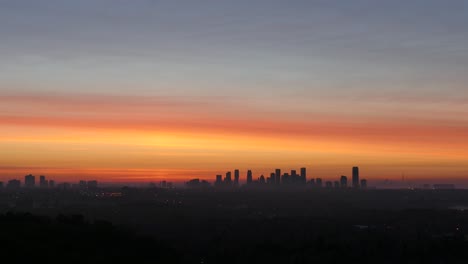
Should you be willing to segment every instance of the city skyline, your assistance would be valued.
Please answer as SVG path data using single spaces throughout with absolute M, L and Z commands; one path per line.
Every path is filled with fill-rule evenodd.
M 179 182 L 192 178 L 210 180 L 226 168 L 236 168 L 270 176 L 272 165 L 289 170 L 305 166 L 317 177 L 325 179 L 348 175 L 348 169 L 358 163 L 372 182 L 399 181 L 403 178 L 416 184 L 433 183 L 451 183 L 468 187 L 468 78 L 465 72 L 468 65 L 467 3 L 463 1 L 373 1 L 369 0 L 347 1 L 211 1 L 175 3 L 171 1 L 39 1 L 25 0 L 0 3 L 0 109 L 0 182 L 22 177 L 26 174 L 47 175 L 61 182 L 95 178 L 100 182 L 156 182 L 164 180 Z

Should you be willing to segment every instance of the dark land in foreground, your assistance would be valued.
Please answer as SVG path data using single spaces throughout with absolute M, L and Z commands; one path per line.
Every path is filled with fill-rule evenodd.
M 209 189 L 203 190 L 150 188 L 146 189 L 113 189 L 83 190 L 28 190 L 0 192 L 0 258 L 11 263 L 26 263 L 30 261 L 43 261 L 53 263 L 245 263 L 468 263 L 468 211 L 464 210 L 468 203 L 468 190 L 320 190 L 223 190 Z

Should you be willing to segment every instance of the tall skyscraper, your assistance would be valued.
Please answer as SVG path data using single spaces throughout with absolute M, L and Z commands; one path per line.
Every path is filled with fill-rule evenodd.
M 340 180 L 341 188 L 347 188 L 347 180 L 348 182 L 347 176 L 341 176 Z
M 227 173 L 226 171 L 226 176 L 224 181 L 225 181 L 226 184 L 231 184 L 232 182 L 231 172 L 229 170 Z
M 237 168 L 234 172 L 234 185 L 238 186 L 239 184 L 239 177 L 240 173 L 238 169 Z
M 280 185 L 281 183 L 281 169 L 276 169 L 275 172 L 275 181 L 276 185 Z
M 359 188 L 359 168 L 357 167 L 353 167 L 352 172 L 352 178 L 353 188 Z
M 300 171 L 301 184 L 305 185 L 306 183 L 306 168 L 301 168 Z
M 248 170 L 247 173 L 247 184 L 252 184 L 253 179 L 252 175 L 252 171 L 250 170 Z
M 25 187 L 30 188 L 34 188 L 35 186 L 35 176 L 34 176 L 30 174 L 31 175 L 26 175 L 25 178 Z

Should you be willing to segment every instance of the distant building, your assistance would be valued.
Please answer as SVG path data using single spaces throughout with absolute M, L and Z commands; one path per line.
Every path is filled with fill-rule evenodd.
M 88 181 L 87 184 L 87 188 L 90 189 L 97 189 L 98 187 L 98 182 L 95 180 L 90 180 L 92 181 Z
M 367 187 L 367 180 L 366 179 L 362 179 L 360 182 L 360 186 L 362 189 L 366 189 Z
M 47 182 L 46 177 L 41 175 L 40 177 L 40 181 L 39 183 L 41 188 L 47 188 L 48 186 L 48 180 Z
M 87 183 L 85 182 L 87 181 L 81 180 L 79 182 L 79 188 L 82 189 L 86 189 L 87 187 Z
M 230 185 L 232 182 L 231 172 L 229 170 L 227 173 L 226 171 L 226 176 L 224 180 L 224 182 L 228 185 Z
M 216 175 L 215 187 L 216 186 L 221 186 L 223 182 L 222 181 L 222 175 Z
M 239 177 L 240 173 L 238 169 L 234 170 L 234 185 L 237 186 L 239 185 Z
M 269 183 L 267 184 L 274 185 L 276 184 L 276 175 L 275 173 L 271 173 L 270 176 L 267 181 Z
M 309 186 L 310 185 L 313 187 L 315 187 L 316 184 L 315 179 L 311 179 L 309 182 Z
M 66 182 L 62 183 L 58 184 L 58 185 L 57 187 L 62 190 L 67 190 L 71 188 L 71 184 Z
M 321 188 L 323 187 L 322 179 L 321 178 L 317 178 L 316 181 L 316 187 Z
M 55 186 L 55 181 L 54 180 L 50 180 L 49 182 L 49 186 L 50 188 L 54 188 Z
M 333 183 L 330 181 L 326 181 L 325 185 L 327 186 L 325 187 L 329 189 L 333 187 Z
M 293 184 L 297 184 L 299 181 L 299 176 L 297 175 L 297 171 L 295 170 L 291 170 L 290 182 Z
M 301 168 L 300 171 L 301 184 L 305 185 L 307 181 L 306 178 L 306 168 Z
M 341 176 L 340 181 L 341 188 L 347 188 L 347 183 L 348 181 L 347 176 Z
M 259 183 L 261 184 L 265 184 L 266 183 L 264 175 L 261 175 L 259 179 Z
M 247 173 L 247 184 L 252 184 L 253 179 L 252 175 L 252 171 L 250 170 L 248 170 Z
M 21 186 L 21 181 L 16 179 L 11 179 L 13 180 L 9 180 L 6 187 L 8 188 L 6 189 L 16 190 L 20 188 Z
M 3 182 L 0 182 L 0 189 L 3 189 L 4 185 Z
M 353 167 L 352 172 L 352 180 L 353 188 L 359 188 L 359 168 L 357 167 Z
M 167 182 L 166 181 L 163 181 L 159 182 L 159 188 L 163 188 L 166 189 L 167 187 Z
M 282 177 L 281 181 L 283 185 L 288 185 L 290 182 L 290 178 L 289 173 L 284 173 L 282 176 Z
M 455 185 L 453 184 L 434 184 L 433 186 L 435 190 L 453 190 L 455 189 Z
M 334 188 L 339 189 L 340 187 L 340 182 L 338 181 L 334 181 Z
M 275 181 L 276 185 L 280 185 L 281 183 L 281 169 L 276 169 L 275 172 Z
M 27 188 L 34 188 L 35 186 L 35 176 L 34 176 L 30 174 L 25 176 L 24 185 Z
M 204 180 L 200 181 L 200 179 L 193 179 L 187 182 L 186 183 L 187 187 L 192 188 L 203 188 L 210 187 L 210 183 Z

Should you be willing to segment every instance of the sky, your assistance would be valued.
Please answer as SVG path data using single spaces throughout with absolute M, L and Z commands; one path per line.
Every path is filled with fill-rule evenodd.
M 307 168 L 309 178 L 337 179 L 342 175 L 351 176 L 351 166 L 360 166 L 362 175 L 372 183 L 386 180 L 399 181 L 402 177 L 415 182 L 468 183 L 468 15 L 468 1 L 400 0 L 385 1 L 365 0 L 293 0 L 289 1 L 239 0 L 162 1 L 150 0 L 0 0 L 0 182 L 22 177 L 27 174 L 46 175 L 59 181 L 76 181 L 80 179 L 97 179 L 102 182 L 157 182 L 161 180 L 182 181 L 192 178 L 211 180 L 229 170 L 241 169 L 241 181 L 250 168 L 255 178 L 279 168 L 285 170 Z

